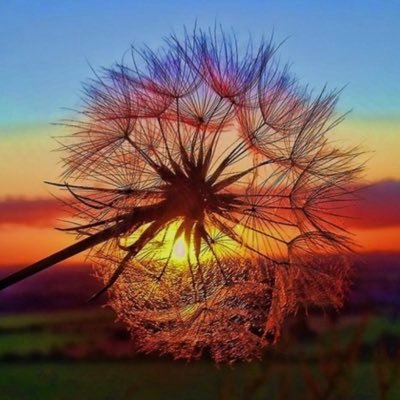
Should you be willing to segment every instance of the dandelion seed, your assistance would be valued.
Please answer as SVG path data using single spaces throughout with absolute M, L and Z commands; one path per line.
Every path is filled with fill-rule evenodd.
M 84 86 L 84 105 L 77 119 L 64 122 L 74 132 L 63 143 L 65 169 L 61 183 L 54 183 L 71 195 L 72 225 L 62 229 L 79 234 L 80 241 L 0 281 L 1 289 L 89 248 L 95 271 L 105 286 L 95 297 L 107 292 L 109 304 L 132 331 L 138 351 L 170 354 L 176 358 L 195 359 L 207 352 L 217 361 L 249 360 L 260 357 L 265 346 L 277 340 L 282 322 L 287 315 L 308 304 L 340 306 L 350 267 L 346 257 L 353 245 L 342 225 L 341 206 L 350 200 L 361 169 L 358 149 L 338 149 L 329 138 L 329 132 L 343 118 L 334 114 L 339 92 L 325 89 L 315 95 L 292 78 L 287 67 L 282 67 L 273 59 L 276 49 L 271 42 L 250 43 L 242 50 L 236 38 L 221 31 L 195 30 L 184 34 L 183 40 L 171 35 L 160 50 L 132 49 L 132 60 L 103 70 Z

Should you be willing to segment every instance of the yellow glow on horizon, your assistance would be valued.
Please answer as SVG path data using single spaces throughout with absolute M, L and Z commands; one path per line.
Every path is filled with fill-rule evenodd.
M 0 165 L 2 172 L 0 175 L 0 183 L 1 187 L 0 198 L 11 197 L 21 197 L 28 198 L 49 196 L 50 192 L 54 193 L 57 192 L 42 181 L 58 181 L 60 175 L 62 171 L 60 161 L 61 153 L 54 151 L 61 146 L 51 137 L 66 134 L 64 129 L 46 124 L 32 124 L 30 125 L 19 125 L 8 127 L 0 126 Z
M 363 158 L 366 162 L 365 173 L 365 177 L 368 182 L 372 182 L 389 179 L 400 179 L 400 157 L 398 157 L 398 150 L 400 143 L 399 126 L 400 122 L 399 118 L 353 118 L 349 117 L 333 129 L 330 138 L 337 141 L 338 145 L 343 146 L 355 146 L 360 145 L 362 149 L 367 152 Z

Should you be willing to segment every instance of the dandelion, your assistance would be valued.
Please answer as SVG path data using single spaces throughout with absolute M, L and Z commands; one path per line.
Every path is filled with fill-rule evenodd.
M 339 92 L 324 89 L 316 95 L 298 83 L 287 68 L 275 61 L 276 48 L 271 41 L 251 42 L 242 47 L 235 36 L 216 30 L 205 31 L 196 29 L 180 38 L 172 34 L 159 51 L 132 48 L 130 59 L 98 73 L 84 87 L 83 108 L 76 119 L 64 122 L 73 132 L 62 140 L 64 172 L 60 183 L 52 183 L 70 194 L 71 224 L 61 230 L 78 234 L 80 241 L 2 280 L 1 289 L 89 248 L 96 275 L 104 282 L 104 287 L 92 299 L 107 291 L 109 303 L 132 333 L 137 351 L 169 354 L 176 358 L 196 359 L 206 352 L 217 361 L 249 360 L 260 357 L 265 346 L 277 340 L 285 316 L 308 304 L 340 306 L 351 266 L 346 257 L 353 247 L 349 234 L 342 226 L 342 207 L 353 198 L 353 190 L 361 168 L 358 148 L 340 149 L 330 139 L 330 130 L 344 118 L 334 114 Z

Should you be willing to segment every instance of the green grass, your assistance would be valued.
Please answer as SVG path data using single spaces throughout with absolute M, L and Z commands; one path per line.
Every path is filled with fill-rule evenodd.
M 6 354 L 26 355 L 32 353 L 39 353 L 46 354 L 56 349 L 61 349 L 67 345 L 93 343 L 103 339 L 110 335 L 110 331 L 116 327 L 114 314 L 109 309 L 92 309 L 84 310 L 56 312 L 44 314 L 30 314 L 8 315 L 0 317 L 0 356 Z M 272 349 L 273 353 L 289 356 L 301 354 L 312 357 L 319 353 L 323 349 L 330 348 L 333 342 L 339 347 L 345 347 L 350 341 L 358 328 L 358 322 L 356 321 L 351 324 L 340 325 L 319 334 L 318 340 L 312 340 L 305 342 L 292 341 L 283 339 L 279 344 Z M 382 335 L 395 335 L 400 336 L 400 321 L 394 322 L 381 317 L 376 317 L 368 320 L 362 339 L 362 344 L 370 345 L 377 341 Z
M 400 320 L 394 320 L 392 321 L 384 317 L 373 316 L 375 317 L 365 320 L 366 325 L 362 337 L 362 345 L 372 345 L 378 341 L 383 336 L 395 336 L 400 337 Z M 322 333 L 318 338 L 318 343 L 324 345 L 324 347 L 330 346 L 333 342 L 342 347 L 349 343 L 359 327 L 359 322 L 354 322 L 353 324 L 344 326 L 339 325 L 335 327 L 335 329 Z
M 44 332 L 39 334 L 35 333 L 24 333 L 9 335 L 0 338 L 1 347 L 0 350 L 0 354 L 6 354 L 25 355 L 35 353 L 45 354 L 51 351 L 62 348 L 68 345 L 85 342 L 85 338 L 77 334 L 59 334 L 48 332 Z
M 4 315 L 0 316 L 0 328 L 19 328 L 31 325 L 40 325 L 45 326 L 66 323 L 89 322 L 101 321 L 106 322 L 114 321 L 115 316 L 110 309 L 94 309 L 83 310 L 59 311 L 55 312 L 43 313 L 18 314 Z
M 107 310 L 98 310 L 58 312 L 59 313 L 15 315 L 0 317 L 0 356 L 7 354 L 18 355 L 28 355 L 34 353 L 47 354 L 53 351 L 72 345 L 89 343 L 103 339 L 108 333 L 109 327 L 113 325 L 114 317 L 112 313 Z
M 227 400 L 274 399 L 284 395 L 289 399 L 309 399 L 311 391 L 310 380 L 316 382 L 322 392 L 329 384 L 329 378 L 324 373 L 323 363 L 330 359 L 330 351 L 346 348 L 356 333 L 360 320 L 339 323 L 306 342 L 299 341 L 289 335 L 265 355 L 263 363 L 238 364 L 233 367 L 217 366 L 207 360 L 188 364 L 160 359 L 105 360 L 101 358 L 70 361 L 48 357 L 60 356 L 67 347 L 75 345 L 96 349 L 96 343 L 109 340 L 118 325 L 114 325 L 114 315 L 107 309 L 40 314 L 14 315 L 0 317 L 0 377 L 0 399 L 12 400 L 37 399 L 83 399 L 87 400 L 118 399 L 168 399 L 186 400 L 209 399 Z M 376 359 L 372 353 L 368 359 L 357 358 L 354 363 L 344 363 L 334 383 L 335 393 L 330 399 L 379 399 Z M 400 321 L 394 322 L 381 317 L 369 318 L 359 345 L 374 345 L 382 335 L 400 335 Z M 396 377 L 385 400 L 400 399 L 400 377 Z M 387 371 L 394 366 L 388 364 Z
M 285 392 L 289 399 L 301 399 L 307 392 L 307 387 L 301 378 L 300 365 L 276 364 L 268 366 L 257 364 L 241 365 L 233 368 L 225 367 L 217 367 L 211 363 L 204 362 L 189 364 L 156 361 L 142 362 L 126 362 L 96 363 L 66 363 L 0 364 L 0 391 L 2 399 L 13 400 L 35 399 L 46 400 L 83 399 L 87 400 L 160 399 L 177 399 L 195 400 L 206 399 L 249 400 L 274 399 Z M 372 364 L 359 364 L 343 384 L 342 393 L 347 393 L 346 399 L 376 399 L 378 394 L 374 378 L 374 372 Z M 396 390 L 392 390 L 388 399 L 398 399 L 400 394 L 398 386 Z
M 88 363 L 78 364 L 66 364 L 44 363 L 21 365 L 0 365 L 0 375 L 3 382 L 0 386 L 1 392 L 5 399 L 39 399 L 44 400 L 49 399 L 97 399 L 135 399 L 139 398 L 148 399 L 193 399 L 212 398 L 212 393 L 217 385 L 218 371 L 213 369 L 216 374 L 210 373 L 209 365 L 186 366 L 181 364 L 147 363 L 132 363 L 115 362 L 95 364 Z

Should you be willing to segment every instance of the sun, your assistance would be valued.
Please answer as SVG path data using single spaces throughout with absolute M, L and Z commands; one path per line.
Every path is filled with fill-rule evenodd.
M 189 261 L 193 263 L 196 258 L 192 244 L 187 243 L 183 235 L 177 237 L 177 233 L 181 220 L 177 219 L 171 223 L 164 229 L 159 232 L 142 250 L 137 256 L 144 261 L 154 261 L 164 265 L 166 261 L 169 265 L 181 266 Z M 127 237 L 122 239 L 120 243 L 124 246 L 128 246 L 134 242 L 146 228 L 146 225 Z
M 183 238 L 179 238 L 173 245 L 172 256 L 173 260 L 178 262 L 186 260 L 189 252 L 188 246 L 186 242 Z
M 226 257 L 231 258 L 241 256 L 243 251 L 240 245 L 214 227 L 209 227 L 208 231 L 212 242 L 212 250 L 209 244 L 203 244 L 201 250 L 198 261 L 196 258 L 194 247 L 193 238 L 188 241 L 184 234 L 178 235 L 177 232 L 183 220 L 177 219 L 172 222 L 164 229 L 160 230 L 156 236 L 144 246 L 142 250 L 138 253 L 137 258 L 144 262 L 155 262 L 161 265 L 167 264 L 173 267 L 183 268 L 190 264 L 194 265 L 198 262 L 205 263 L 212 261 L 217 257 L 221 261 Z M 121 246 L 128 246 L 135 242 L 147 227 L 147 225 L 143 226 L 132 234 L 120 240 Z

